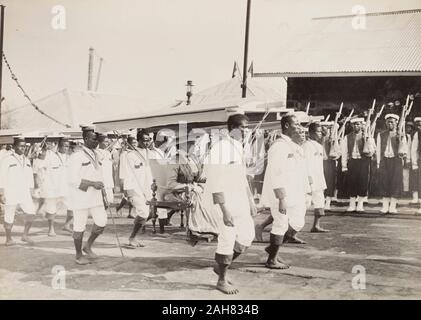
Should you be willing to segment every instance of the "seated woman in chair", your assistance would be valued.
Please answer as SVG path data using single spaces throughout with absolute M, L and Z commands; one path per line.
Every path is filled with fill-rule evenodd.
M 203 184 L 207 181 L 203 174 L 203 165 L 196 156 L 181 151 L 176 156 L 177 162 L 177 166 L 173 169 L 168 178 L 167 187 L 170 191 L 164 195 L 164 201 L 186 201 L 190 200 L 192 205 L 186 217 L 187 223 L 187 240 L 193 246 L 197 244 L 199 240 L 205 240 L 209 241 L 214 237 L 218 235 L 217 221 L 210 213 L 203 200 Z M 189 194 L 186 196 L 186 187 L 189 187 Z

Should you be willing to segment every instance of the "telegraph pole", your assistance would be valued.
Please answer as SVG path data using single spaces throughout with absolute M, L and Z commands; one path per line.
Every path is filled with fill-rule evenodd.
M 3 49 L 4 29 L 4 19 L 5 7 L 4 5 L 0 5 L 1 12 L 0 15 L 1 20 L 0 25 L 1 30 L 0 31 L 0 56 L 1 54 L 0 61 L 0 130 L 2 126 L 2 120 L 1 109 L 2 111 L 1 105 L 3 100 L 2 89 L 2 81 L 3 53 Z
M 247 0 L 247 13 L 246 20 L 245 39 L 244 54 L 243 71 L 242 92 L 242 98 L 246 98 L 247 86 L 247 74 L 248 56 L 249 36 L 250 15 L 251 4 L 251 0 Z
M 97 91 L 99 86 L 100 76 L 101 78 L 101 72 L 103 60 L 102 56 L 100 59 L 99 67 L 98 69 L 96 82 L 95 91 Z
M 92 82 L 93 64 L 93 56 L 94 50 L 91 46 L 89 49 L 89 54 L 88 71 L 88 83 L 87 90 L 90 91 L 92 90 Z

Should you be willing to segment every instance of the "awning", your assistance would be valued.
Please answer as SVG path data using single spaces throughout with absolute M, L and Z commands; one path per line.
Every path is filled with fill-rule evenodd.
M 116 130 L 125 130 L 133 128 L 148 128 L 172 125 L 177 124 L 181 122 L 190 124 L 195 123 L 225 123 L 230 115 L 237 113 L 250 114 L 259 114 L 263 115 L 267 112 L 277 114 L 291 111 L 285 107 L 283 102 L 271 102 L 257 101 L 245 99 L 238 99 L 235 101 L 222 103 L 217 105 L 198 105 L 182 106 L 174 108 L 168 108 L 151 113 L 145 114 L 134 118 L 110 120 L 111 121 L 95 122 L 96 130 L 100 132 L 106 132 Z

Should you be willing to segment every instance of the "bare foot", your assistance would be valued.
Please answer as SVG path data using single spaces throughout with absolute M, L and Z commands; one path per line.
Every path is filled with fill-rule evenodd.
M 255 228 L 255 240 L 258 242 L 263 242 L 263 229 L 260 225 L 256 225 Z
M 70 225 L 65 224 L 62 229 L 64 231 L 71 233 L 73 233 L 73 231 L 70 227 Z
M 320 227 L 315 227 L 313 228 L 312 228 L 310 232 L 313 233 L 327 233 L 330 231 L 325 229 L 324 229 Z
M 27 236 L 25 235 L 23 235 L 21 239 L 22 241 L 27 243 L 29 245 L 34 245 L 34 241 Z
M 287 266 L 288 268 L 289 266 L 284 260 L 279 257 L 279 254 L 277 257 L 277 262 L 279 262 L 279 263 Z M 269 250 L 269 246 L 268 245 L 265 249 L 265 251 L 269 254 L 270 254 Z
M 53 230 L 51 231 L 49 231 L 48 236 L 51 237 L 55 237 L 56 235 L 55 231 Z
M 134 248 L 145 247 L 142 243 L 134 239 L 129 239 L 129 244 L 127 245 L 131 248 Z
M 295 236 L 284 236 L 283 243 L 300 244 L 306 244 L 306 242 L 305 241 L 300 239 Z
M 272 269 L 284 270 L 289 268 L 289 265 L 279 262 L 278 260 L 276 261 L 271 260 L 271 261 L 268 260 L 265 265 L 267 268 Z
M 218 275 L 219 277 L 219 266 L 217 265 L 215 265 L 213 269 L 214 273 Z M 227 276 L 226 278 L 226 282 L 231 285 L 233 284 Z
M 82 250 L 84 251 L 89 259 L 97 259 L 98 257 L 92 250 L 91 248 L 85 246 Z
M 82 257 L 76 258 L 75 262 L 80 265 L 86 265 L 92 263 L 84 256 L 80 256 Z
M 12 239 L 8 240 L 7 240 L 5 244 L 7 246 L 15 246 L 16 244 L 16 242 Z
M 217 286 L 216 284 L 216 289 L 217 289 L 222 292 L 229 295 L 233 294 L 237 294 L 239 292 L 238 289 L 237 289 L 231 285 L 226 281 L 218 281 Z

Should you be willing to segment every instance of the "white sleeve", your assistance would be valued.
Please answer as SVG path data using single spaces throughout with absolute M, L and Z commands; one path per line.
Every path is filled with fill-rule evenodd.
M 31 189 L 35 188 L 34 187 L 34 173 L 29 161 L 28 160 L 29 164 L 25 169 L 26 179 L 28 180 L 28 184 Z
M 342 167 L 343 169 L 347 168 L 348 160 L 348 146 L 347 137 L 346 135 L 342 141 L 341 146 L 341 155 L 342 153 L 341 161 Z
M 80 152 L 75 152 L 77 153 L 72 154 L 69 159 L 69 184 L 78 189 L 82 180 L 82 176 L 81 172 L 82 166 L 82 160 Z
M 5 187 L 5 177 L 7 177 L 9 165 L 9 162 L 7 158 L 3 158 L 0 162 L 0 189 L 4 189 Z
M 314 175 L 315 173 L 313 169 L 312 171 L 312 164 L 315 159 L 314 158 L 314 152 L 313 154 L 312 149 L 309 145 L 309 143 L 305 143 L 303 146 L 304 151 L 305 155 L 305 160 L 307 173 L 306 174 L 311 180 L 312 183 L 314 183 L 315 179 L 314 180 Z
M 285 170 L 288 170 L 287 166 L 288 152 L 287 148 L 283 147 L 281 143 L 274 143 L 268 152 L 268 164 L 271 163 L 270 168 L 269 174 L 271 177 L 272 186 L 272 190 L 281 189 L 285 189 L 287 180 L 285 176 Z
M 124 180 L 127 172 L 127 162 L 126 158 L 127 156 L 127 152 L 122 152 L 120 153 L 119 162 L 119 178 L 123 180 Z
M 405 161 L 407 162 L 405 163 L 410 163 L 411 161 L 411 151 L 412 139 L 410 135 L 408 133 L 407 136 L 407 156 Z
M 126 190 L 131 190 L 135 189 L 136 184 L 136 180 L 134 169 L 135 164 L 135 160 L 133 157 L 133 153 L 128 153 L 123 157 L 119 158 L 123 161 L 120 163 L 120 167 L 122 165 L 124 166 L 124 170 L 123 189 Z
M 419 158 L 418 152 L 419 140 L 418 136 L 418 132 L 417 131 L 414 135 L 411 145 L 411 157 L 412 167 L 413 169 L 417 169 L 418 167 L 418 156 Z
M 376 151 L 376 157 L 377 165 L 381 164 L 380 163 L 381 155 L 381 136 L 379 132 L 377 136 Z

